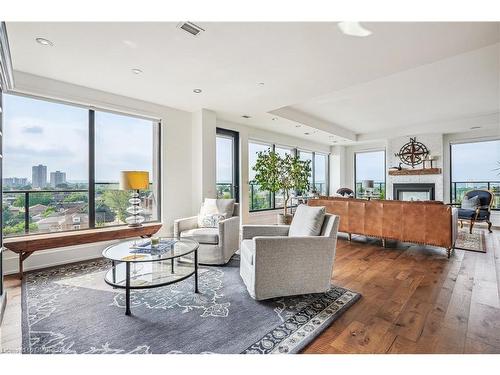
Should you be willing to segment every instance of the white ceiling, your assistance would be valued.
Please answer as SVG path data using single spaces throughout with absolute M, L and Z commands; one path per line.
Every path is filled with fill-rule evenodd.
M 207 30 L 196 38 L 178 29 L 175 23 L 23 23 L 8 22 L 7 26 L 14 69 L 25 72 L 190 111 L 206 108 L 216 111 L 219 117 L 326 143 L 332 143 L 331 134 L 338 140 L 368 139 L 384 132 L 420 124 L 424 127 L 437 121 L 445 132 L 454 119 L 469 118 L 498 113 L 499 99 L 499 53 L 497 44 L 500 40 L 499 23 L 363 23 L 373 34 L 365 39 L 342 35 L 334 23 L 197 23 Z M 33 41 L 38 36 L 53 41 L 54 47 L 44 47 Z M 140 68 L 144 73 L 138 76 L 131 73 L 131 68 Z M 193 88 L 202 88 L 203 94 L 193 94 Z M 242 114 L 252 115 L 251 119 L 241 119 Z M 298 118 L 302 126 L 296 128 Z

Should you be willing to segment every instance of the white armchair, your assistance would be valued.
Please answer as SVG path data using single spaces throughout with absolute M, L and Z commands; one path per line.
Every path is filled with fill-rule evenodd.
M 288 236 L 290 226 L 282 225 L 243 225 L 242 232 L 240 274 L 252 298 L 260 300 L 284 296 L 325 292 L 331 287 L 331 279 L 336 247 L 339 217 L 334 215 L 325 214 L 320 234 L 316 236 L 300 236 L 292 237 Z
M 198 217 L 196 216 L 180 219 L 174 221 L 174 235 L 177 239 L 186 238 L 196 240 L 200 245 L 198 252 L 198 259 L 200 264 L 211 265 L 222 265 L 227 263 L 239 247 L 239 231 L 240 225 L 239 208 L 239 204 L 235 203 L 233 214 L 230 218 L 220 221 L 217 228 L 198 228 Z

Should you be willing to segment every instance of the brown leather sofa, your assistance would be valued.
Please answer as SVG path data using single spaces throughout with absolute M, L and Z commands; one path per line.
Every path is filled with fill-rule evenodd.
M 448 259 L 454 247 L 457 234 L 457 210 L 438 201 L 420 202 L 412 202 L 392 200 L 366 200 L 329 197 L 322 197 L 318 199 L 309 199 L 308 204 L 312 206 L 326 206 L 326 212 L 340 216 L 340 222 L 339 231 L 350 234 L 358 234 L 382 239 L 384 243 L 386 239 L 436 246 L 446 248 Z

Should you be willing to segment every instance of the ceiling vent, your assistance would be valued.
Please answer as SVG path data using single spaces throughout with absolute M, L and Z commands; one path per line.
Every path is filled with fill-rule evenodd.
M 182 22 L 177 25 L 178 29 L 179 28 L 194 36 L 198 36 L 201 32 L 205 31 L 204 29 L 197 25 L 191 22 Z

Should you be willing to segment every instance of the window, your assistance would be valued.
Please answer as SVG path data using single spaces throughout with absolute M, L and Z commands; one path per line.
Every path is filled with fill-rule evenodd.
M 364 197 L 367 193 L 381 199 L 385 199 L 385 153 L 384 149 L 379 151 L 372 151 L 355 153 L 355 191 L 356 197 Z M 371 185 L 373 181 L 373 187 L 366 187 Z
M 260 190 L 258 185 L 252 183 L 255 176 L 253 169 L 256 161 L 258 152 L 272 149 L 281 156 L 288 154 L 293 155 L 298 155 L 301 160 L 311 160 L 311 175 L 309 179 L 311 188 L 316 185 L 316 190 L 322 194 L 328 195 L 328 155 L 309 151 L 299 150 L 291 147 L 254 142 L 249 142 L 249 178 L 250 184 L 249 188 L 250 202 L 250 211 L 255 211 L 271 209 L 282 208 L 284 204 L 283 198 L 283 194 L 279 192 L 275 194 Z M 313 160 L 319 164 L 316 169 Z M 296 196 L 296 192 L 291 192 L 291 196 Z M 298 192 L 302 194 L 307 192 Z M 317 177 L 317 182 L 314 181 Z
M 275 152 L 282 157 L 283 157 L 288 154 L 289 155 L 294 155 L 295 151 L 293 148 L 290 148 L 282 146 L 275 146 Z M 283 193 L 280 191 L 274 194 L 274 207 L 277 208 L 283 208 L 284 204 L 284 197 Z M 291 196 L 295 195 L 292 191 Z
M 4 132 L 3 219 L 4 236 L 9 236 L 84 229 L 103 226 L 124 224 L 125 211 L 128 206 L 129 193 L 117 190 L 120 170 L 149 170 L 152 183 L 150 191 L 141 191 L 142 205 L 147 222 L 158 220 L 158 207 L 156 199 L 158 188 L 159 149 L 157 143 L 159 139 L 159 123 L 134 117 L 94 111 L 81 107 L 16 95 L 4 95 Z M 94 157 L 96 166 L 91 167 L 90 162 Z M 93 144 L 95 152 L 89 151 Z
M 466 192 L 473 189 L 486 189 L 491 191 L 494 195 L 493 209 L 500 210 L 500 140 L 494 140 L 490 141 L 485 141 L 455 144 L 451 144 L 451 203 L 461 203 L 463 197 Z
M 327 178 L 328 174 L 328 157 L 326 154 L 316 153 L 314 155 L 314 186 L 316 191 L 321 195 L 328 195 L 328 182 Z
M 119 190 L 120 171 L 131 170 L 149 171 L 150 189 L 145 191 L 140 191 L 141 206 L 144 211 L 141 215 L 145 217 L 145 222 L 158 220 L 157 198 L 156 189 L 153 185 L 156 172 L 154 168 L 157 153 L 154 144 L 155 128 L 157 124 L 149 120 L 106 112 L 95 111 L 95 220 L 96 226 L 120 225 L 125 223 L 125 219 L 128 215 L 126 210 L 130 205 L 128 201 L 130 197 L 129 192 Z
M 253 181 L 255 177 L 255 171 L 252 169 L 255 165 L 257 159 L 258 153 L 264 151 L 272 149 L 272 145 L 251 142 L 250 141 L 248 145 L 249 161 L 249 201 L 250 199 L 249 207 L 249 211 L 255 211 L 268 209 L 272 209 L 274 204 L 272 198 L 272 194 L 268 191 L 261 190 L 259 185 L 255 184 Z
M 238 150 L 239 136 L 238 132 L 217 128 L 216 143 L 216 182 L 217 198 L 233 198 L 237 201 L 239 201 L 239 191 L 238 187 L 239 173 L 239 152 Z

